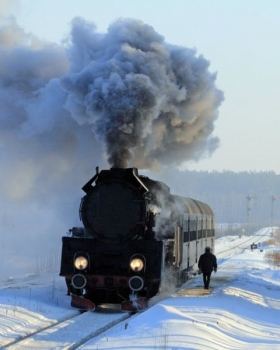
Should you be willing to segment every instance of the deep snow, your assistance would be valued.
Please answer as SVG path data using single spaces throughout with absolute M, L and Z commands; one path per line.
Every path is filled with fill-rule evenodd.
M 218 272 L 212 275 L 209 292 L 204 293 L 201 276 L 196 276 L 185 284 L 181 291 L 157 302 L 149 309 L 129 319 L 125 318 L 129 315 L 118 312 L 84 313 L 74 320 L 69 320 L 57 326 L 55 330 L 51 329 L 27 339 L 20 345 L 6 345 L 13 340 L 22 337 L 47 325 L 51 325 L 72 315 L 79 315 L 78 311 L 71 309 L 69 298 L 65 296 L 66 290 L 63 279 L 56 275 L 46 276 L 39 279 L 3 284 L 0 290 L 0 347 L 7 349 L 69 349 L 82 337 L 87 340 L 102 322 L 106 323 L 108 319 L 112 324 L 122 317 L 126 319 L 115 326 L 102 335 L 80 346 L 79 349 L 128 349 L 132 350 L 155 349 L 168 349 L 172 350 L 187 349 L 280 349 L 280 271 L 264 260 L 265 249 L 277 249 L 273 247 L 264 247 L 262 253 L 259 248 L 251 252 L 250 243 L 265 241 L 269 236 L 270 228 L 266 228 L 249 237 L 228 236 L 216 240 L 216 253 L 218 260 Z

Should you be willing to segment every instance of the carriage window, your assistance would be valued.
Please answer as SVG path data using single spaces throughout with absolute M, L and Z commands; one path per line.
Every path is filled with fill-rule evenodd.
M 196 232 L 194 231 L 193 230 L 190 234 L 190 239 L 191 241 L 196 240 Z
M 184 232 L 184 242 L 188 242 L 190 237 L 190 233 L 188 232 Z

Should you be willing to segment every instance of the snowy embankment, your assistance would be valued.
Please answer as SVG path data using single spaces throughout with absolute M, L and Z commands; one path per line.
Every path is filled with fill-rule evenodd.
M 209 294 L 202 296 L 184 293 L 175 294 L 157 303 L 148 310 L 118 324 L 102 335 L 77 348 L 81 349 L 123 349 L 132 350 L 170 349 L 174 350 L 185 349 L 276 349 L 280 347 L 280 271 L 270 266 L 264 259 L 265 249 L 262 253 L 259 248 L 251 252 L 250 245 L 266 240 L 269 236 L 270 229 L 264 229 L 250 237 L 227 236 L 216 241 L 216 253 L 219 264 L 218 272 L 212 276 Z M 43 323 L 52 323 L 75 315 L 76 311 L 71 309 L 69 305 L 69 298 L 65 297 L 65 289 L 64 282 L 58 276 L 55 280 L 43 281 L 37 285 L 31 285 L 30 282 L 11 285 L 8 289 L 4 286 L 0 291 L 0 345 L 3 346 L 11 340 L 27 334 L 32 330 L 41 328 Z M 31 349 L 70 349 L 73 344 L 64 336 L 54 338 L 53 331 L 45 330 L 43 343 L 28 338 L 25 342 L 25 347 Z M 92 330 L 100 314 L 94 313 L 88 313 L 87 318 L 77 335 L 77 343 L 80 336 Z M 184 288 L 201 291 L 203 285 L 201 276 L 197 276 L 185 284 Z M 104 317 L 118 317 L 117 314 L 108 314 Z M 8 348 L 13 349 L 20 348 L 15 345 Z M 74 318 L 70 323 L 75 323 Z

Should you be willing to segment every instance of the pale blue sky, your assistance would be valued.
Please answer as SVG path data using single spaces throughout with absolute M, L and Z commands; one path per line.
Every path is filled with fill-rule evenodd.
M 77 15 L 96 23 L 99 32 L 105 32 L 111 22 L 120 17 L 127 17 L 139 19 L 150 25 L 170 43 L 197 49 L 197 51 L 211 62 L 210 71 L 218 72 L 217 85 L 225 93 L 225 100 L 219 110 L 219 117 L 216 123 L 214 134 L 220 138 L 220 148 L 215 151 L 211 158 L 187 165 L 189 169 L 206 170 L 260 171 L 273 170 L 280 175 L 280 158 L 278 153 L 280 148 L 280 21 L 280 0 L 274 0 L 135 0 L 14 0 L 14 7 L 10 11 L 17 19 L 18 24 L 41 39 L 59 42 L 70 33 L 70 20 Z M 5 3 L 12 1 L 0 0 L 0 11 Z

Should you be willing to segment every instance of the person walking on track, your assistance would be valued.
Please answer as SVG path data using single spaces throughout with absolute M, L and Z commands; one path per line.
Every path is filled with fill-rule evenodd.
M 203 275 L 204 289 L 209 289 L 210 280 L 212 272 L 216 272 L 217 270 L 217 260 L 215 255 L 211 253 L 211 251 L 210 247 L 206 247 L 205 249 L 205 253 L 200 256 L 198 263 L 198 267 L 200 271 L 201 271 Z

